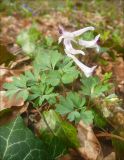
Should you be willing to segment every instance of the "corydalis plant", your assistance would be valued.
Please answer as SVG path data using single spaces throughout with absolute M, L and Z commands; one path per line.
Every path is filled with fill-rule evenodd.
M 64 49 L 64 50 L 68 57 L 70 57 L 78 66 L 84 73 L 86 76 L 87 77 L 91 76 L 96 67 L 96 66 L 91 67 L 91 68 L 85 65 L 76 58 L 75 55 L 80 54 L 85 55 L 85 53 L 81 50 L 74 49 L 72 45 L 72 41 L 77 44 L 77 45 L 82 46 L 86 48 L 96 48 L 97 53 L 99 51 L 99 47 L 97 43 L 98 40 L 100 36 L 100 34 L 96 36 L 93 40 L 89 41 L 84 40 L 80 39 L 77 41 L 75 38 L 88 31 L 93 30 L 94 30 L 94 27 L 88 27 L 72 32 L 65 31 L 63 27 L 61 26 L 59 26 L 59 31 L 61 35 L 59 38 L 59 44 L 63 39 Z

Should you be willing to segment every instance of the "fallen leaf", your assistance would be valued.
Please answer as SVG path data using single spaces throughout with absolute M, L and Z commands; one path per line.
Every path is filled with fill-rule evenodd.
M 111 153 L 105 157 L 104 158 L 103 160 L 116 160 L 115 157 L 115 152 L 113 152 Z
M 93 131 L 91 126 L 89 125 L 85 125 L 81 120 L 79 124 L 77 127 L 78 132 L 78 136 L 80 143 L 80 148 L 78 148 L 79 151 L 82 156 L 85 160 L 101 160 L 103 159 L 103 155 L 102 153 L 100 144 L 97 139 Z
M 116 61 L 113 66 L 113 70 L 115 77 L 116 82 L 118 86 L 118 90 L 122 95 L 123 97 L 124 95 L 124 61 L 122 57 L 119 57 Z
M 13 106 L 20 106 L 24 105 L 24 100 L 21 98 L 16 98 L 16 95 L 12 97 L 14 98 L 10 99 L 9 98 L 5 96 L 6 91 L 0 91 L 0 111 L 5 110 L 3 109 L 11 108 Z
M 7 124 L 8 123 L 18 116 L 19 115 L 20 115 L 25 112 L 26 112 L 28 107 L 29 103 L 25 103 L 23 106 L 17 107 L 12 107 L 8 109 L 3 109 L 5 110 L 0 111 L 0 126 L 3 125 Z
M 12 62 L 11 66 L 8 68 L 5 67 L 1 65 L 0 68 L 0 90 L 3 90 L 3 84 L 6 82 L 12 82 L 13 80 L 13 76 L 16 76 L 17 77 L 25 71 L 27 70 L 31 70 L 32 68 L 32 66 L 30 65 L 25 66 L 24 64 L 25 64 L 28 59 L 29 61 L 29 58 L 25 57 L 16 61 Z M 14 67 L 16 69 L 11 69 Z

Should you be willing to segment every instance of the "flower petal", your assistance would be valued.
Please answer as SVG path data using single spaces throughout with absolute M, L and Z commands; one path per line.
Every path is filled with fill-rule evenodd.
M 59 44 L 61 42 L 63 38 L 65 39 L 69 39 L 74 40 L 74 37 L 76 37 L 84 33 L 85 32 L 90 30 L 94 30 L 94 27 L 90 26 L 92 27 L 86 27 L 82 29 L 72 32 L 69 32 L 65 30 L 64 29 L 62 26 L 59 26 L 59 33 L 63 36 L 60 36 L 59 40 Z
M 71 54 L 75 54 L 73 55 L 78 54 L 86 55 L 85 54 L 83 51 L 74 49 L 71 43 L 71 40 L 67 39 L 64 39 L 64 42 L 63 42 L 66 50 Z M 75 41 L 74 40 L 74 42 L 75 42 Z
M 58 42 L 58 44 L 61 43 L 61 42 L 64 37 L 62 36 L 60 36 Z
M 99 50 L 99 45 L 98 47 L 97 42 L 100 36 L 100 34 L 96 36 L 95 39 L 94 39 L 90 41 L 83 40 L 79 40 L 79 45 L 83 46 L 87 48 L 96 48 L 98 52 Z
M 97 66 L 95 66 L 91 67 L 91 68 L 85 65 L 81 62 L 73 55 L 71 54 L 65 49 L 65 51 L 68 57 L 72 58 L 73 60 L 84 73 L 86 77 L 87 77 L 91 76 L 93 72 Z
M 62 34 L 63 34 L 64 30 L 64 29 L 60 24 L 58 28 L 59 29 L 59 33 Z
M 90 30 L 94 30 L 95 28 L 91 26 L 90 27 L 86 27 L 82 29 L 72 32 L 73 36 L 75 37 L 79 36 L 84 33 Z

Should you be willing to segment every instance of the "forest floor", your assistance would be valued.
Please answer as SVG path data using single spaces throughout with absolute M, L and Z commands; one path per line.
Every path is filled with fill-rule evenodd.
M 93 62 L 90 58 L 90 56 L 86 58 L 86 63 L 91 65 L 98 64 L 94 74 L 102 80 L 105 73 L 112 73 L 109 82 L 113 84 L 113 92 L 117 95 L 119 103 L 114 101 L 113 101 L 111 105 L 107 104 L 108 107 L 114 115 L 112 118 L 107 119 L 108 123 L 107 127 L 100 129 L 97 127 L 87 127 L 80 124 L 77 128 L 81 145 L 86 142 L 85 141 L 86 136 L 92 148 L 92 152 L 98 149 L 100 153 L 97 158 L 104 157 L 104 160 L 123 160 L 124 153 L 122 153 L 124 150 L 124 14 L 123 9 L 124 3 L 120 0 L 95 0 L 83 1 L 79 0 L 69 1 L 59 1 L 55 0 L 54 2 L 48 1 L 31 1 L 25 0 L 25 2 L 15 2 L 7 1 L 1 2 L 0 13 L 0 61 L 0 92 L 1 97 L 0 120 L 0 124 L 2 127 L 19 115 L 23 115 L 22 116 L 29 128 L 33 128 L 35 134 L 37 135 L 37 133 L 39 122 L 39 118 L 36 114 L 36 110 L 28 107 L 28 102 L 25 103 L 21 98 L 17 102 L 14 98 L 11 100 L 4 96 L 5 91 L 3 85 L 6 82 L 12 82 L 12 76 L 18 76 L 28 70 L 32 70 L 32 67 L 30 57 L 26 55 L 20 45 L 17 44 L 17 37 L 23 29 L 29 29 L 32 25 L 36 25 L 38 30 L 41 34 L 43 39 L 47 37 L 52 37 L 52 41 L 58 49 L 58 39 L 60 35 L 58 29 L 61 24 L 67 31 L 74 31 L 89 26 L 95 26 L 95 35 L 100 33 L 100 40 L 98 41 L 100 48 L 100 54 L 96 55 L 94 51 L 91 51 L 93 55 Z M 91 159 L 95 160 L 94 155 L 99 153 L 97 152 L 90 156 L 88 156 L 89 150 L 80 148 L 77 150 L 70 150 L 68 154 L 60 159 L 62 160 Z M 112 144 L 112 138 L 116 139 L 118 144 Z M 63 50 L 61 46 L 59 50 Z M 86 130 L 85 134 L 82 133 Z M 46 47 L 46 44 L 42 44 Z

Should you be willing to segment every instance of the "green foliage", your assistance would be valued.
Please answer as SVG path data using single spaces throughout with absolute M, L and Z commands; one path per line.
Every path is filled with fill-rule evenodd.
M 77 71 L 75 66 L 73 66 L 73 62 L 68 58 L 66 58 L 62 61 L 64 62 L 59 66 L 59 73 L 60 71 L 62 78 L 61 76 L 61 81 L 65 84 L 71 83 L 78 78 L 79 73 L 78 69 Z
M 102 41 L 106 41 L 109 37 L 110 35 L 110 31 L 108 30 L 106 31 L 102 31 L 101 37 Z
M 114 148 L 116 155 L 116 159 L 123 160 L 124 155 L 124 151 L 123 153 L 124 149 L 124 141 L 122 140 L 117 139 L 113 138 L 112 139 L 112 144 Z M 117 128 L 114 132 L 113 130 L 113 134 L 117 135 L 123 138 L 124 138 L 124 128 L 123 127 L 121 128 Z
M 50 36 L 44 36 L 46 37 L 42 37 L 42 41 L 44 48 L 48 49 L 48 48 L 52 49 L 50 48 L 55 49 L 57 46 L 54 45 L 54 41 L 52 37 Z
M 11 98 L 16 94 L 17 94 L 17 98 L 22 97 L 24 101 L 27 100 L 28 96 L 29 96 L 29 92 L 27 87 L 27 83 L 28 79 L 26 76 L 22 75 L 21 74 L 19 78 L 14 77 L 13 80 L 13 82 L 9 83 L 4 83 L 4 88 L 7 90 L 6 95 L 7 96 Z
M 41 83 L 36 84 L 32 86 L 31 85 L 30 92 L 31 93 L 29 99 L 30 100 L 34 100 L 34 105 L 37 106 L 41 106 L 42 104 L 45 100 L 49 102 L 50 99 L 54 98 L 59 94 L 53 93 L 54 88 L 42 83 L 42 80 Z
M 50 111 L 44 111 L 43 114 L 49 127 L 49 129 L 47 125 L 42 118 L 40 123 L 41 125 L 41 137 L 43 141 L 44 141 L 46 145 L 50 156 L 49 157 L 50 160 L 52 160 L 56 159 L 66 153 L 67 153 L 68 149 L 73 147 L 77 147 L 79 146 L 79 142 L 78 142 L 76 129 L 70 124 L 65 121 L 62 121 L 60 116 L 53 110 L 48 110 Z
M 62 152 L 66 152 L 69 147 L 75 147 L 79 146 L 79 143 L 77 137 L 77 133 L 76 129 L 72 125 L 65 121 L 62 121 L 60 116 L 53 110 L 51 110 L 47 111 L 43 112 L 43 113 L 48 125 L 49 125 L 50 129 L 48 127 L 44 121 L 43 120 L 42 118 L 41 127 L 41 136 L 43 136 L 42 138 L 44 139 L 47 145 L 51 144 L 51 141 L 55 138 L 59 139 L 59 142 L 61 142 Z M 62 145 L 64 145 L 64 149 L 62 146 Z M 52 129 L 52 133 L 51 131 Z M 53 149 L 54 151 L 54 148 Z
M 0 144 L 1 142 L 0 149 L 0 156 L 2 160 L 12 159 L 12 160 L 16 159 L 20 160 L 24 159 L 26 160 L 30 159 L 34 160 L 35 159 L 40 160 L 42 159 L 47 160 L 47 154 L 45 146 L 42 141 L 35 137 L 31 131 L 25 126 L 21 117 L 17 117 L 17 118 L 8 124 L 1 127 L 0 128 Z M 36 157 L 37 155 L 37 159 Z
M 103 83 L 109 83 L 109 81 L 112 76 L 112 72 L 108 72 L 104 74 L 103 79 Z
M 87 111 L 86 108 L 82 109 L 80 116 L 81 114 L 81 120 L 86 124 L 92 124 L 93 122 L 94 116 L 91 110 L 89 110 Z
M 119 29 L 117 29 L 113 32 L 112 37 L 112 39 L 116 45 L 118 45 L 116 44 L 122 45 L 122 41 L 123 42 L 120 35 Z
M 67 147 L 63 142 L 58 136 L 53 136 L 55 137 L 52 137 L 50 141 L 49 142 L 48 144 L 47 142 L 47 149 L 49 153 L 49 160 L 53 160 L 57 159 L 62 156 L 66 153 L 67 153 Z
M 72 61 L 68 58 L 66 56 L 62 56 L 59 52 L 55 50 L 51 50 L 41 49 L 38 53 L 34 61 L 34 66 L 37 66 L 38 69 L 42 71 L 45 71 L 46 77 L 47 77 L 46 80 L 47 83 L 53 86 L 56 86 L 60 84 L 61 83 L 67 84 L 71 83 L 78 78 L 79 72 L 80 71 L 76 70 L 75 66 L 74 66 Z
M 93 122 L 93 116 L 92 111 L 90 111 L 86 110 L 86 106 L 85 105 L 86 101 L 85 97 L 81 97 L 78 93 L 73 92 L 69 92 L 66 97 L 66 98 L 62 96 L 60 97 L 59 104 L 56 104 L 56 111 L 62 115 L 67 115 L 67 119 L 69 119 L 71 121 L 79 122 L 79 120 L 83 120 L 84 123 L 88 124 Z
M 97 127 L 101 128 L 101 129 L 105 127 L 107 124 L 106 120 L 105 119 L 102 115 L 99 114 L 99 112 L 97 112 L 94 110 L 93 109 L 94 121 L 94 125 Z
M 17 43 L 21 46 L 24 53 L 30 56 L 32 56 L 34 53 L 36 49 L 36 43 L 37 41 L 40 37 L 40 32 L 35 28 L 37 27 L 33 26 L 31 28 L 24 30 L 17 36 Z
M 94 35 L 93 32 L 87 31 L 89 32 L 84 33 L 81 37 L 82 38 L 85 40 L 89 40 L 89 41 L 94 39 Z
M 68 151 L 68 148 L 76 147 L 80 146 L 77 137 L 76 124 L 81 120 L 86 124 L 90 124 L 94 122 L 94 126 L 105 129 L 107 122 L 105 118 L 109 117 L 111 113 L 108 108 L 101 108 L 102 106 L 97 106 L 96 102 L 103 102 L 103 107 L 110 104 L 118 107 L 119 99 L 115 94 L 109 94 L 111 86 L 109 83 L 112 73 L 105 73 L 102 81 L 97 77 L 88 77 L 90 78 L 82 77 L 80 84 L 78 77 L 82 75 L 81 74 L 70 59 L 58 52 L 58 44 L 50 37 L 41 35 L 34 25 L 31 28 L 23 30 L 17 37 L 17 42 L 24 53 L 32 58 L 33 62 L 33 71 L 26 71 L 18 77 L 13 77 L 13 82 L 4 84 L 4 88 L 6 89 L 6 95 L 13 99 L 13 95 L 17 98 L 21 97 L 25 101 L 29 101 L 29 106 L 40 107 L 44 104 L 50 103 L 42 109 L 41 116 L 41 137 L 45 144 L 41 141 L 35 138 L 33 134 L 25 127 L 20 117 L 18 117 L 13 121 L 11 123 L 0 128 L 0 159 L 4 160 L 5 159 L 46 159 L 53 160 L 57 159 Z M 120 13 L 120 9 L 117 15 L 113 10 L 115 7 L 108 2 L 103 0 L 97 0 L 92 3 L 87 3 L 87 1 L 81 2 L 76 2 L 67 0 L 61 4 L 61 9 L 63 6 L 63 11 L 73 15 L 77 15 L 75 13 L 79 8 L 84 10 L 83 15 L 84 16 L 83 20 L 94 26 L 98 26 L 101 33 L 100 39 L 103 47 L 100 47 L 100 52 L 107 53 L 115 60 L 115 53 L 123 53 L 122 26 L 121 16 L 117 23 L 115 20 Z M 10 0 L 5 0 L 1 2 L 0 9 L 12 15 L 20 13 L 24 16 L 29 16 L 33 15 L 33 21 L 38 19 L 34 17 L 39 12 L 39 8 L 35 7 L 35 1 L 25 3 L 20 1 Z M 124 143 L 115 139 L 111 139 L 116 152 L 116 159 L 123 159 Z M 92 40 L 97 33 L 97 32 L 94 33 L 89 31 L 84 33 L 81 37 L 86 40 Z M 108 61 L 99 56 L 99 63 L 108 66 Z M 73 18 L 75 18 L 80 21 L 78 17 L 71 16 L 71 21 L 75 23 L 74 25 L 77 28 L 81 25 L 74 22 L 76 22 Z M 113 24 L 118 24 L 118 28 L 114 30 Z M 9 110 L 5 110 L 2 114 L 6 112 L 11 112 L 11 107 Z M 120 131 L 119 136 L 123 137 L 122 132 L 124 131 Z M 58 7 L 60 2 L 55 2 L 58 9 Z M 47 122 L 47 124 L 42 116 L 43 114 Z M 93 17 L 92 20 L 89 21 L 89 17 Z M 47 7 L 45 2 L 45 12 Z M 55 112 L 55 106 L 58 113 Z M 62 121 L 60 114 L 62 118 L 66 121 Z M 111 25 L 112 19 L 114 23 Z M 50 7 L 53 2 L 50 2 Z M 97 111 L 93 108 L 99 109 Z M 51 18 L 48 15 L 47 18 Z M 75 43 L 75 47 L 77 47 Z M 79 91 L 81 87 L 81 91 Z
M 82 84 L 83 84 L 82 88 L 82 92 L 83 94 L 91 97 L 92 98 L 98 97 L 100 96 L 104 96 L 104 93 L 108 91 L 110 88 L 111 87 L 109 83 L 108 82 L 109 74 L 107 75 L 106 73 L 105 78 L 102 82 L 101 82 L 99 78 L 95 76 L 96 77 L 90 77 L 86 78 L 88 77 L 83 77 L 81 80 Z
M 41 50 L 39 50 L 39 51 L 36 57 L 35 56 L 34 64 L 40 65 L 39 66 L 39 67 L 42 71 L 49 70 L 54 70 L 58 62 L 59 64 L 60 60 L 61 62 L 62 56 L 58 51 L 54 50 L 46 50 L 41 48 Z
M 36 106 L 40 106 L 46 100 L 48 101 L 56 97 L 58 95 L 52 91 L 55 89 L 49 85 L 45 83 L 45 75 L 43 74 L 42 73 L 41 77 L 34 74 L 30 71 L 26 71 L 26 72 L 18 77 L 14 77 L 12 82 L 10 83 L 6 83 L 4 84 L 4 88 L 7 90 L 6 95 L 7 96 L 11 98 L 15 95 L 18 97 L 16 98 L 20 97 L 23 98 L 24 101 L 33 101 L 35 105 Z

